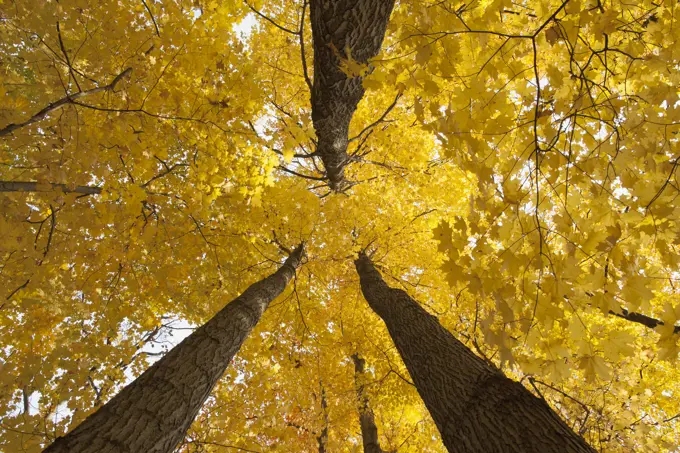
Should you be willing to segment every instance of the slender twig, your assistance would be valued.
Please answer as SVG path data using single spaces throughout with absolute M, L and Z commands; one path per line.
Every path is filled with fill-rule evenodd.
M 369 131 L 379 124 L 385 121 L 386 117 L 396 105 L 399 99 L 402 95 L 401 92 L 396 95 L 394 100 L 381 116 L 380 118 L 367 126 L 358 134 L 354 137 L 348 140 L 352 142 L 358 139 L 365 133 Z
M 316 177 L 302 174 L 289 169 L 283 166 L 279 166 L 278 168 L 283 171 L 290 174 L 307 179 L 318 181 L 325 181 L 326 179 L 327 178 L 320 177 Z
M 244 2 L 248 7 L 248 8 L 256 14 L 272 24 L 277 28 L 283 31 L 294 35 L 298 35 L 298 32 L 291 30 L 280 25 L 273 20 L 256 9 L 247 2 L 249 1 L 244 0 Z
M 69 57 L 63 41 L 60 26 L 59 21 L 56 22 L 57 34 L 60 47 L 63 54 L 70 73 L 78 90 L 78 91 L 82 91 L 80 86 L 75 76 L 75 72 L 74 72 L 72 63 Z

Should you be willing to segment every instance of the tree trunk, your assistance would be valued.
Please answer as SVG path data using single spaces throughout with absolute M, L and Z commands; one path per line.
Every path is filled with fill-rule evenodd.
M 350 57 L 355 62 L 365 64 L 379 52 L 385 33 L 389 18 L 394 5 L 394 0 L 311 0 L 310 7 L 314 54 L 314 78 L 311 96 L 312 100 L 312 118 L 318 140 L 317 151 L 323 162 L 330 187 L 334 190 L 342 190 L 347 184 L 344 177 L 344 168 L 349 159 L 347 154 L 349 125 L 355 110 L 364 93 L 361 76 L 349 77 L 340 69 L 341 57 L 346 60 Z
M 364 453 L 384 453 L 380 446 L 377 427 L 375 423 L 374 414 L 369 405 L 368 398 L 365 394 L 364 374 L 365 360 L 357 353 L 352 356 L 355 367 L 355 381 L 357 396 L 359 403 L 359 415 L 362 438 L 364 450 Z
M 272 300 L 280 294 L 294 275 L 304 252 L 301 244 L 275 273 L 253 284 L 206 323 L 175 347 L 107 403 L 67 435 L 58 439 L 44 451 L 51 453 L 171 453 L 183 438 L 202 405 L 236 353 Z
M 492 453 L 595 452 L 592 448 L 560 419 L 544 401 L 536 397 L 520 384 L 505 377 L 500 370 L 477 356 L 459 341 L 405 292 L 388 286 L 365 254 L 361 254 L 355 262 L 360 279 L 363 294 L 370 306 L 383 320 L 421 396 L 440 431 L 444 445 L 452 453 Z

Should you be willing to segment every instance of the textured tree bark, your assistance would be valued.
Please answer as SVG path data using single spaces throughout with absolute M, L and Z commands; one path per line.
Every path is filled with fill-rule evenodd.
M 365 64 L 379 52 L 383 40 L 390 15 L 394 5 L 394 0 L 311 0 L 310 7 L 314 54 L 314 78 L 311 96 L 312 104 L 312 118 L 318 140 L 317 151 L 323 162 L 330 187 L 334 190 L 342 190 L 347 184 L 344 175 L 344 168 L 348 161 L 348 134 L 350 122 L 359 102 L 364 94 L 361 77 L 348 77 L 340 68 L 340 57 L 347 60 L 349 51 L 354 61 Z
M 444 445 L 452 453 L 491 453 L 596 452 L 581 437 L 574 433 L 544 401 L 536 397 L 520 384 L 505 377 L 500 370 L 477 356 L 459 341 L 405 292 L 388 286 L 365 254 L 361 254 L 355 262 L 360 278 L 362 291 L 371 308 L 382 318 L 421 396 L 440 431 Z
M 275 273 L 253 284 L 206 323 L 175 347 L 107 403 L 67 435 L 58 439 L 44 451 L 51 453 L 171 453 L 184 437 L 186 432 L 214 386 L 271 301 L 281 293 L 294 275 L 303 254 L 303 246 L 299 245 Z
M 364 450 L 364 453 L 385 453 L 380 446 L 377 427 L 375 423 L 374 414 L 369 405 L 368 398 L 365 394 L 364 374 L 365 360 L 356 353 L 352 357 L 355 367 L 355 381 L 357 396 L 359 403 L 359 415 L 362 438 Z

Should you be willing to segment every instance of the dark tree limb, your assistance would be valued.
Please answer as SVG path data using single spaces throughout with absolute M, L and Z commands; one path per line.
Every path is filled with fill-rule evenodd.
M 650 317 L 646 315 L 640 313 L 634 312 L 630 312 L 625 309 L 621 309 L 623 310 L 619 313 L 613 311 L 609 311 L 609 313 L 620 318 L 643 325 L 649 328 L 653 329 L 659 326 L 664 325 L 664 322 L 658 319 Z M 680 326 L 676 325 L 674 328 L 674 333 L 680 333 Z
M 304 78 L 307 85 L 311 93 L 313 85 L 309 76 L 307 63 L 305 51 L 304 36 L 305 13 L 308 2 L 308 0 L 303 0 L 303 3 L 301 15 L 299 33 L 299 38 L 301 57 Z
M 375 121 L 367 126 L 358 134 L 350 139 L 349 138 L 349 142 L 352 142 L 362 137 L 366 133 L 372 130 L 376 126 L 385 121 L 385 119 L 387 116 L 396 105 L 399 99 L 403 95 L 400 91 L 395 97 L 394 101 L 392 102 L 378 120 Z
M 109 91 L 113 91 L 118 83 L 132 72 L 132 68 L 127 68 L 115 77 L 110 84 L 68 95 L 61 99 L 50 104 L 35 114 L 30 118 L 20 123 L 10 123 L 0 130 L 0 136 L 7 135 L 18 129 L 42 120 L 48 115 L 54 111 L 68 104 L 75 104 L 77 100 L 93 94 Z
M 0 181 L 0 192 L 52 192 L 77 193 L 85 195 L 97 195 L 102 192 L 102 188 L 95 186 L 74 186 L 66 184 L 54 183 L 45 183 L 21 181 Z M 141 184 L 140 187 L 146 189 L 155 181 L 173 173 L 175 169 L 189 166 L 185 163 L 178 163 L 170 165 L 154 156 L 163 164 L 164 170 L 152 177 L 145 183 Z M 135 180 L 126 168 L 126 170 L 131 181 L 134 185 Z M 124 166 L 125 164 L 121 157 Z
M 155 30 L 156 35 L 160 38 L 160 31 L 154 16 L 149 6 L 148 5 L 145 0 L 141 0 L 150 17 L 153 23 Z
M 102 188 L 94 186 L 70 186 L 66 184 L 47 183 L 12 181 L 0 181 L 0 192 L 47 192 L 60 191 L 66 193 L 78 193 L 86 195 L 101 194 Z
M 299 33 L 276 23 L 275 21 L 258 10 L 251 5 L 248 1 L 244 0 L 244 2 L 248 7 L 251 11 L 257 15 L 273 25 L 280 30 L 290 34 L 296 35 Z
M 379 53 L 390 15 L 394 5 L 394 0 L 311 0 L 310 7 L 314 54 L 314 77 L 311 95 L 312 107 L 312 118 L 318 139 L 317 152 L 323 161 L 327 179 L 332 190 L 341 191 L 348 186 L 343 172 L 350 159 L 347 152 L 349 126 L 353 115 L 364 93 L 361 76 L 347 75 L 341 68 L 342 60 L 350 59 L 362 65 L 368 65 L 370 59 Z

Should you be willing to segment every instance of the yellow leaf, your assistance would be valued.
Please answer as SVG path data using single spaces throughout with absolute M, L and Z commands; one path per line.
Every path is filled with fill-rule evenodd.
M 598 378 L 605 381 L 611 379 L 611 370 L 609 366 L 601 356 L 583 356 L 579 361 L 579 366 L 584 372 L 587 379 L 592 380 Z

